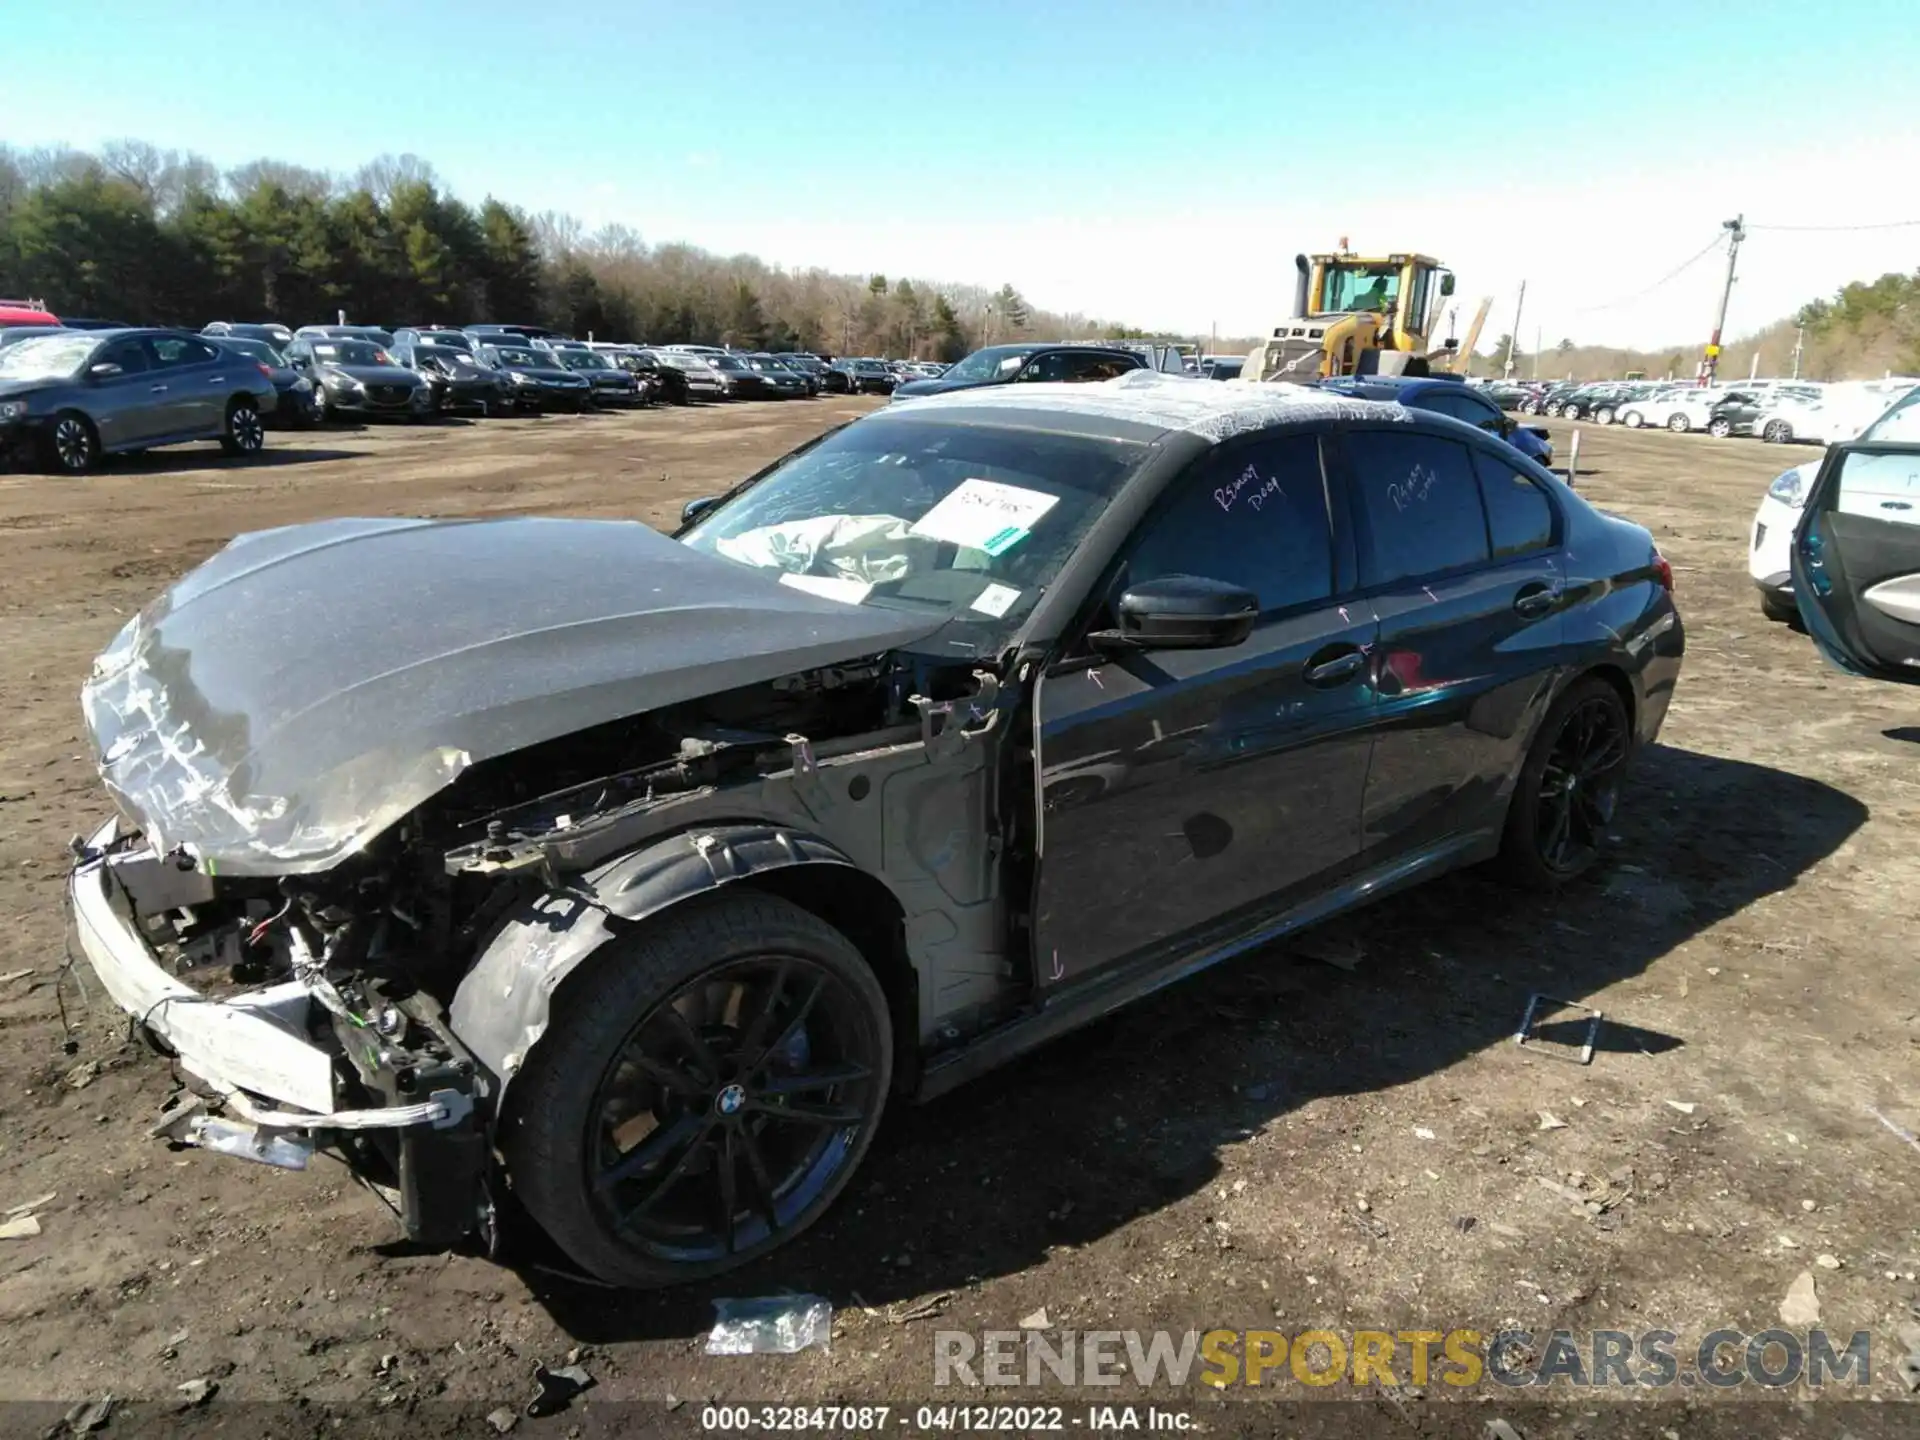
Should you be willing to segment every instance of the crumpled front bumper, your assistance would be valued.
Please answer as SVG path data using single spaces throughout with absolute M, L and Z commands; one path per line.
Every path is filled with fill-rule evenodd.
M 113 849 L 119 838 L 118 821 L 111 821 L 90 836 L 83 856 L 68 878 L 71 913 L 80 946 L 109 997 L 176 1056 L 179 1064 L 243 1119 L 267 1132 L 447 1128 L 463 1123 L 473 1112 L 469 1095 L 437 1090 L 420 1103 L 340 1110 L 336 1055 L 312 1041 L 308 1025 L 315 998 L 305 984 L 292 980 L 224 1000 L 208 999 L 167 971 L 141 931 L 126 887 L 115 871 L 122 866 L 151 861 L 151 853 L 139 848 Z

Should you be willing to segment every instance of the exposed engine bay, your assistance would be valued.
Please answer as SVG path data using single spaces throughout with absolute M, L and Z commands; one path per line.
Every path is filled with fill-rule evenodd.
M 537 975 L 520 985 L 527 940 L 547 944 L 533 913 L 560 897 L 584 910 L 637 921 L 643 900 L 613 894 L 600 872 L 671 840 L 675 857 L 698 854 L 708 888 L 728 878 L 711 853 L 735 841 L 741 875 L 754 866 L 758 839 L 716 822 L 793 823 L 793 831 L 767 830 L 796 859 L 813 858 L 794 837 L 844 853 L 895 890 L 904 926 L 938 908 L 931 943 L 969 957 L 957 969 L 976 978 L 982 1024 L 1009 1002 L 999 867 L 987 861 L 1024 848 L 1018 824 L 1002 834 L 997 815 L 1032 815 L 1028 767 L 1007 765 L 1025 800 L 1008 808 L 976 736 L 1002 725 L 1010 708 L 994 674 L 894 653 L 814 668 L 593 727 L 473 764 L 441 792 L 332 869 L 277 877 L 210 875 L 188 847 L 157 855 L 127 822 L 102 852 L 80 847 L 81 865 L 99 861 L 110 900 L 135 924 L 159 966 L 185 985 L 139 1016 L 150 1038 L 168 1049 L 166 1020 L 201 1001 L 233 1002 L 305 1041 L 332 1066 L 332 1076 L 250 1082 L 234 1073 L 201 1087 L 227 1120 L 190 1105 L 171 1122 L 170 1137 L 276 1164 L 302 1166 L 314 1143 L 338 1148 L 362 1176 L 385 1189 L 415 1240 L 442 1244 L 491 1225 L 489 1129 L 512 1073 L 543 1028 L 553 987 L 593 947 L 540 948 Z M 981 824 L 997 838 L 956 857 L 943 837 Z M 939 797 L 936 813 L 914 813 L 923 797 Z M 934 766 L 938 784 L 916 781 Z

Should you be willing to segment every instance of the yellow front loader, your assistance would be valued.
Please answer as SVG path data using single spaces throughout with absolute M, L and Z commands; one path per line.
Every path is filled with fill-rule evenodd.
M 1482 305 L 1465 348 L 1450 339 L 1436 346 L 1432 341 L 1446 298 L 1454 293 L 1455 277 L 1437 259 L 1412 252 L 1364 258 L 1347 251 L 1344 238 L 1339 253 L 1296 256 L 1295 314 L 1250 354 L 1240 378 L 1247 381 L 1294 380 L 1303 383 L 1338 375 L 1393 374 L 1418 375 L 1452 368 L 1460 354 L 1470 356 L 1491 301 Z

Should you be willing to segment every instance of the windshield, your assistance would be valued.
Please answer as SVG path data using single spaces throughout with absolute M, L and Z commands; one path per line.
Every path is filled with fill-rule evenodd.
M 1372 311 L 1387 312 L 1393 310 L 1400 286 L 1400 271 L 1397 265 L 1330 264 L 1326 267 L 1322 310 L 1326 312 Z
M 31 337 L 0 351 L 0 380 L 38 380 L 73 374 L 101 342 L 86 332 Z
M 602 356 L 593 352 L 575 351 L 561 351 L 556 353 L 566 368 L 577 371 L 586 370 L 609 370 L 615 368 Z
M 385 351 L 370 341 L 317 341 L 312 344 L 313 353 L 320 359 L 328 363 L 343 365 L 386 365 L 392 363 Z
M 786 460 L 710 512 L 680 537 L 684 544 L 755 568 L 779 570 L 784 584 L 851 603 L 943 613 L 962 629 L 948 638 L 986 653 L 1026 616 L 1081 539 L 1148 453 L 1144 445 L 1109 439 L 890 417 L 856 423 Z
M 1859 438 L 1863 441 L 1886 441 L 1910 443 L 1920 442 L 1920 387 L 1915 387 L 1899 400 L 1863 432 Z
M 436 348 L 469 352 L 472 348 L 472 343 L 465 336 L 439 333 L 421 335 L 418 340 L 421 345 Z
M 496 362 L 509 368 L 522 369 L 541 368 L 542 362 L 531 350 L 511 347 L 504 348 L 496 347 L 490 351 L 492 357 Z
M 220 343 L 228 349 L 275 367 L 283 367 L 286 361 L 279 351 L 264 341 L 255 339 L 229 336 L 220 338 Z
M 1011 346 L 995 346 L 975 351 L 944 372 L 943 378 L 974 381 L 991 379 L 1018 366 L 1030 351 L 1027 347 Z
M 745 364 L 737 358 L 731 355 L 715 355 L 706 357 L 708 361 L 714 368 L 729 371 L 742 371 L 747 368 Z

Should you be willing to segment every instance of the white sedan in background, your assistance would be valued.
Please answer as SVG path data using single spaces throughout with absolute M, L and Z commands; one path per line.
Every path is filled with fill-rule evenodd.
M 1756 515 L 1749 547 L 1749 572 L 1759 592 L 1762 612 L 1769 620 L 1791 622 L 1798 616 L 1790 576 L 1791 541 L 1806 497 L 1822 463 L 1817 457 L 1783 472 L 1769 486 Z M 1892 405 L 1858 433 L 1857 439 L 1920 443 L 1920 385 L 1907 384 Z M 1853 508 L 1843 495 L 1841 510 Z M 1842 441 L 1855 438 L 1852 434 L 1834 437 Z
M 1629 428 L 1664 427 L 1677 433 L 1707 428 L 1712 408 L 1727 396 L 1728 391 L 1718 388 L 1710 389 L 1688 386 L 1677 390 L 1630 402 L 1622 406 L 1618 416 L 1619 422 Z

